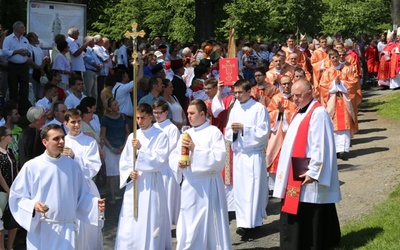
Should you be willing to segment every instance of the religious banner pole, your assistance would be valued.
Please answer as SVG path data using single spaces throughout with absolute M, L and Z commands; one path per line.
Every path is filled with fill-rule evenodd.
M 133 63 L 132 61 L 133 69 L 133 81 L 134 81 L 132 93 L 133 93 L 133 109 L 134 113 L 133 122 L 133 137 L 136 138 L 137 124 L 136 115 L 135 117 L 136 112 L 137 102 L 137 86 L 138 78 L 137 80 L 139 66 L 136 39 L 138 36 L 143 38 L 145 34 L 144 30 L 138 31 L 137 30 L 138 23 L 134 22 L 132 24 L 132 32 L 128 31 L 124 34 L 126 38 L 132 38 L 133 50 L 132 55 Z M 134 191 L 133 198 L 133 215 L 135 219 L 138 215 L 138 204 L 137 179 L 133 180 L 134 184 L 133 193 Z M 135 172 L 136 166 L 137 151 L 134 147 L 133 160 L 133 169 Z

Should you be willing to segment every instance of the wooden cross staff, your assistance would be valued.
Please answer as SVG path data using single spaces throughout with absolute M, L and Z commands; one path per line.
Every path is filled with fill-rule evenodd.
M 132 93 L 133 93 L 133 109 L 134 113 L 133 122 L 133 134 L 134 138 L 136 137 L 137 125 L 136 116 L 135 116 L 137 104 L 137 90 L 134 88 L 137 88 L 137 83 L 138 69 L 139 67 L 136 40 L 137 37 L 144 37 L 146 33 L 143 30 L 139 31 L 136 30 L 138 25 L 135 21 L 132 24 L 132 32 L 126 31 L 125 35 L 123 35 L 127 38 L 132 38 L 133 50 L 132 54 L 133 62 L 132 61 L 133 69 L 133 81 L 134 81 Z M 137 218 L 138 214 L 138 201 L 137 184 L 137 180 L 134 180 L 134 186 L 133 191 L 134 193 L 133 197 L 134 197 L 133 203 L 134 209 L 133 208 L 134 214 L 134 218 Z M 133 171 L 134 169 L 135 171 L 137 150 L 134 147 L 133 160 Z

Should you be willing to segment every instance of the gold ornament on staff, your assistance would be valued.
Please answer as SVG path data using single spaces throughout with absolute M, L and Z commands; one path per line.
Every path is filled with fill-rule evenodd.
M 136 22 L 132 22 L 132 32 L 128 31 L 124 34 L 125 38 L 132 38 L 133 50 L 132 55 L 133 63 L 132 61 L 133 69 L 133 79 L 134 83 L 132 92 L 133 94 L 133 108 L 134 112 L 133 123 L 133 133 L 134 137 L 136 137 L 137 125 L 136 117 L 135 116 L 137 104 L 137 90 L 134 88 L 137 88 L 137 80 L 139 64 L 138 60 L 138 56 L 136 40 L 137 37 L 144 37 L 146 33 L 142 30 L 137 32 L 137 28 L 138 24 Z M 133 187 L 134 196 L 133 194 L 134 200 L 133 199 L 134 210 L 133 208 L 134 214 L 134 218 L 137 218 L 138 214 L 138 202 L 137 183 L 137 179 L 133 180 L 134 184 L 134 189 Z M 135 171 L 137 151 L 134 147 L 133 160 L 133 170 Z

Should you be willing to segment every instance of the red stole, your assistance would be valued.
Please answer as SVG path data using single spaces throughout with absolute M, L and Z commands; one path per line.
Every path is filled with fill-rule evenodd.
M 293 175 L 293 167 L 291 162 L 289 172 L 288 183 L 286 189 L 286 193 L 285 197 L 283 201 L 282 212 L 296 215 L 298 210 L 299 201 L 300 197 L 302 181 L 298 181 L 294 180 Z M 315 102 L 308 113 L 299 125 L 293 147 L 292 157 L 305 158 L 306 156 L 306 152 L 308 132 L 309 128 L 310 120 L 314 110 L 321 105 L 319 102 Z M 296 113 L 293 118 L 298 114 Z

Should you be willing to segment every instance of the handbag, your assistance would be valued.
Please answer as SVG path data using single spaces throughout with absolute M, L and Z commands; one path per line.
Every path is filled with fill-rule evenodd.
M 21 226 L 17 223 L 12 214 L 9 207 L 9 206 L 8 202 L 4 210 L 2 220 L 3 220 L 3 224 L 4 228 L 8 230 L 17 228 L 21 228 Z

